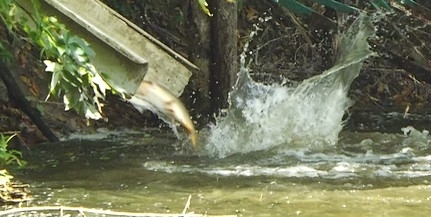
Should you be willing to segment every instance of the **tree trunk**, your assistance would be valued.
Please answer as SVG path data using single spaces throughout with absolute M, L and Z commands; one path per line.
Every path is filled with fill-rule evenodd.
M 230 3 L 225 0 L 210 0 L 210 4 L 211 11 L 214 15 L 211 19 L 211 49 L 212 63 L 210 79 L 211 100 L 213 112 L 218 113 L 220 109 L 228 107 L 228 94 L 232 89 L 236 81 L 238 68 L 237 65 L 237 2 Z
M 198 125 L 201 123 L 206 124 L 212 116 L 211 113 L 210 88 L 210 64 L 211 60 L 210 33 L 210 17 L 203 12 L 196 0 L 190 0 L 187 10 L 187 31 L 189 35 L 188 42 L 188 59 L 195 64 L 200 70 L 193 73 L 193 75 L 190 79 L 190 89 L 183 95 L 192 96 L 194 106 L 189 106 L 193 117 L 198 117 Z

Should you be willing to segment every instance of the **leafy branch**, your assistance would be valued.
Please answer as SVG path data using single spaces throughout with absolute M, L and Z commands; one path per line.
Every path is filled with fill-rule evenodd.
M 46 101 L 51 96 L 62 98 L 65 105 L 65 110 L 74 109 L 79 113 L 84 114 L 87 119 L 98 119 L 102 118 L 102 113 L 103 101 L 106 95 L 106 91 L 113 89 L 102 77 L 95 67 L 91 62 L 91 59 L 95 54 L 87 42 L 83 39 L 73 34 L 62 24 L 54 17 L 40 15 L 40 6 L 38 0 L 32 0 L 33 8 L 34 13 L 29 13 L 16 0 L 5 0 L 0 2 L 0 15 L 1 20 L 8 30 L 10 34 L 18 38 L 18 35 L 22 37 L 22 31 L 26 36 L 25 40 L 40 48 L 43 61 L 46 66 L 45 71 L 52 73 L 49 91 Z M 10 56 L 0 41 L 0 56 Z

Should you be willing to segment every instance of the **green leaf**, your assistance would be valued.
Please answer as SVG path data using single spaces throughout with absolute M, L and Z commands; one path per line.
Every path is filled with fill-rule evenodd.
M 71 36 L 68 40 L 67 43 L 71 45 L 76 45 L 76 47 L 79 47 L 84 50 L 85 53 L 90 57 L 96 56 L 94 50 L 89 47 L 89 45 L 86 41 L 79 37 L 75 36 Z
M 73 86 L 76 87 L 80 87 L 83 79 L 85 79 L 86 78 L 78 75 L 74 69 L 77 66 L 73 66 L 70 64 L 66 64 L 65 67 L 66 70 L 62 72 L 63 78 L 63 79 Z M 73 68 L 73 70 L 68 70 L 68 68 Z
M 204 12 L 209 16 L 213 16 L 213 13 L 212 15 L 208 8 L 208 2 L 207 4 L 206 0 L 198 0 L 199 4 Z
M 0 40 L 0 55 L 1 61 L 6 62 L 4 63 L 8 63 L 11 62 L 13 57 L 11 53 L 3 46 L 3 42 L 2 44 Z
M 2 134 L 0 134 L 0 164 L 7 165 L 14 163 L 15 163 L 20 166 L 25 166 L 26 162 L 20 159 L 22 157 L 22 153 L 16 150 L 8 150 L 7 148 L 8 144 L 11 140 L 13 138 L 17 135 L 16 134 L 12 134 L 11 136 L 6 137 Z M 7 172 L 5 170 L 1 170 L 0 173 L 0 177 L 4 178 L 8 176 Z M 12 176 L 9 177 L 12 178 Z
M 33 10 L 35 14 L 33 18 L 34 19 L 35 19 L 36 24 L 37 24 L 41 23 L 42 17 L 40 14 L 40 2 L 37 0 L 31 0 L 33 6 Z
M 63 97 L 63 102 L 65 105 L 65 110 L 67 111 L 77 106 L 81 100 L 82 95 L 78 90 L 78 89 L 66 83 L 63 86 L 65 93 Z
M 48 100 L 50 95 L 56 95 L 57 93 L 56 88 L 59 83 L 62 76 L 62 65 L 57 63 L 58 62 L 53 62 L 49 60 L 44 60 L 46 61 L 43 61 L 46 66 L 46 67 L 45 71 L 52 72 L 51 80 L 49 88 L 49 93 L 46 99 L 44 100 Z
M 58 63 L 50 61 L 51 60 L 45 60 L 43 61 L 46 66 L 45 71 L 52 72 L 58 71 L 57 67 L 58 65 Z
M 106 90 L 110 90 L 112 89 L 110 85 L 100 76 L 97 74 L 93 77 L 92 82 L 95 84 L 97 84 L 97 86 L 96 88 L 100 89 L 100 91 L 104 97 L 106 94 Z
M 58 55 L 60 55 L 60 56 L 64 54 L 66 52 L 66 48 L 62 46 L 56 46 L 54 47 L 57 51 Z
M 98 110 L 93 106 L 87 106 L 85 110 L 85 117 L 89 119 L 93 119 L 97 120 L 101 118 L 102 118 L 102 117 Z

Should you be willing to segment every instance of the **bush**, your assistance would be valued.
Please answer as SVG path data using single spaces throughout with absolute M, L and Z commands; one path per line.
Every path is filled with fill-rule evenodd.
M 27 163 L 21 159 L 23 154 L 19 151 L 15 150 L 9 150 L 7 147 L 12 138 L 16 136 L 16 134 L 14 134 L 10 136 L 4 136 L 4 135 L 0 133 L 0 165 L 5 166 L 3 165 L 8 165 L 15 164 L 21 167 L 25 165 Z

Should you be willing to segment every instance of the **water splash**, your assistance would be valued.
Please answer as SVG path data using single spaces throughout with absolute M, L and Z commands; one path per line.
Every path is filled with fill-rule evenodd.
M 167 161 L 156 159 L 147 161 L 142 165 L 146 170 L 169 173 L 204 174 L 212 176 L 272 177 L 287 178 L 300 178 L 320 180 L 343 180 L 349 182 L 353 180 L 373 180 L 385 179 L 404 184 L 406 180 L 419 183 L 423 180 L 427 184 L 431 173 L 431 152 L 430 148 L 431 138 L 427 130 L 420 131 L 410 126 L 402 128 L 405 134 L 391 134 L 371 132 L 371 133 L 344 132 L 339 142 L 340 146 L 337 150 L 331 150 L 323 152 L 314 152 L 307 148 L 299 148 L 295 149 L 287 148 L 274 149 L 270 151 L 260 151 L 244 154 L 236 154 L 220 159 L 215 160 L 204 157 L 199 160 L 179 157 L 172 161 L 172 155 Z
M 338 135 L 342 128 L 343 124 L 342 118 L 346 109 L 353 103 L 347 96 L 347 92 L 352 82 L 358 75 L 364 60 L 373 55 L 368 47 L 367 38 L 374 35 L 374 28 L 371 22 L 372 17 L 362 14 L 355 20 L 347 31 L 339 37 L 340 56 L 335 66 L 319 75 L 312 77 L 293 87 L 287 87 L 275 84 L 271 85 L 266 85 L 253 81 L 249 75 L 249 71 L 245 63 L 245 51 L 241 57 L 241 68 L 238 75 L 238 80 L 234 89 L 230 94 L 230 107 L 225 115 L 217 117 L 215 124 L 210 125 L 209 130 L 203 133 L 207 141 L 205 141 L 205 151 L 209 156 L 223 158 L 235 153 L 246 153 L 254 151 L 270 149 L 279 146 L 285 146 L 290 148 L 307 147 L 311 148 L 322 147 L 335 144 L 338 140 Z

